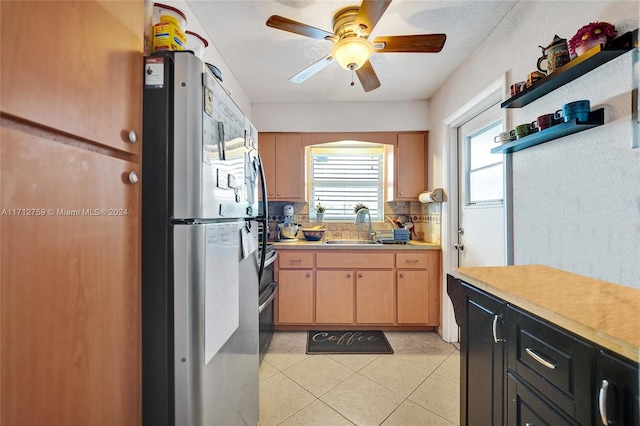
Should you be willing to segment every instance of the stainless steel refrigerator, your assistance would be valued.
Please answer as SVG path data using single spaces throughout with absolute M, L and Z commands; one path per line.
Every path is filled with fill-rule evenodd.
M 143 424 L 151 426 L 234 425 L 256 425 L 258 421 L 258 284 L 264 259 L 258 259 L 258 224 L 266 219 L 266 202 L 258 203 L 259 188 L 266 194 L 257 147 L 257 132 L 203 62 L 189 52 L 162 52 L 145 58 L 142 199 L 142 338 Z

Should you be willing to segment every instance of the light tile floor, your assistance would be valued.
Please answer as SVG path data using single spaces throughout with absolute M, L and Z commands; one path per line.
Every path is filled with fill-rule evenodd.
M 340 426 L 359 425 L 368 426 L 459 425 L 459 352 L 454 345 L 445 342 L 434 332 L 384 332 L 395 351 L 393 355 L 305 355 L 307 332 L 276 332 L 269 349 L 260 368 L 260 426 L 292 426 L 296 425 L 315 426 Z

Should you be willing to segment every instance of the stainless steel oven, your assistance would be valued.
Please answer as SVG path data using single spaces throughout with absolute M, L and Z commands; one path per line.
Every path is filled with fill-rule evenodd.
M 278 285 L 274 280 L 274 263 L 277 258 L 277 252 L 273 244 L 266 244 L 266 255 L 263 273 L 260 280 L 258 309 L 259 317 L 259 359 L 261 363 L 272 339 L 274 328 L 274 312 L 273 301 L 278 289 Z

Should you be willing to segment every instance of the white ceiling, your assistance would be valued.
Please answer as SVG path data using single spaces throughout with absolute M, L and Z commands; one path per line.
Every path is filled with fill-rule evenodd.
M 351 72 L 343 69 L 335 62 L 299 85 L 288 80 L 291 76 L 330 53 L 332 45 L 329 41 L 313 39 L 268 27 L 264 24 L 270 15 L 277 14 L 331 32 L 333 14 L 343 7 L 360 4 L 358 0 L 335 1 L 285 0 L 236 0 L 232 1 L 212 0 L 186 0 L 189 6 L 206 32 L 206 36 L 216 47 L 252 103 L 293 102 L 348 102 L 426 100 L 432 96 L 447 78 L 492 31 L 517 2 L 500 0 L 488 1 L 469 1 L 393 0 L 369 38 L 385 35 L 400 35 L 445 33 L 448 39 L 440 53 L 375 53 L 371 60 L 382 86 L 368 93 L 364 92 L 354 73 L 355 86 L 351 87 Z

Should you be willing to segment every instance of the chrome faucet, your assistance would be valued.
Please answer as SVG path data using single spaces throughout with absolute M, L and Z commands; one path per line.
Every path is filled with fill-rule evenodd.
M 368 240 L 376 241 L 376 234 L 372 228 L 371 219 L 369 209 L 365 208 L 362 208 L 357 211 L 355 219 L 355 225 L 357 225 L 365 223 L 365 219 L 368 223 Z M 364 218 L 365 214 L 367 218 Z

